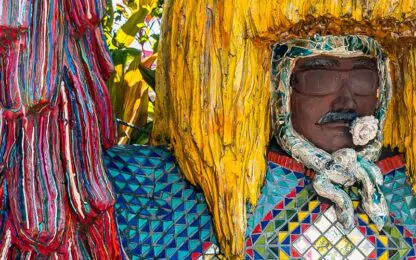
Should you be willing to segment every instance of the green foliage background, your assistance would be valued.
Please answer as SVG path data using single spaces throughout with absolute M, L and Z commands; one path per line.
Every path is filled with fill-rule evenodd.
M 150 131 L 153 125 L 153 111 L 155 99 L 155 71 L 158 45 L 159 43 L 159 29 L 162 12 L 163 0 L 124 0 L 114 8 L 111 0 L 107 0 L 107 13 L 103 21 L 104 33 L 108 47 L 112 57 L 115 69 L 107 83 L 110 94 L 114 112 L 117 119 L 118 127 L 118 144 L 146 144 L 149 140 Z M 148 55 L 150 46 L 152 50 L 152 54 Z M 152 27 L 156 27 L 156 31 Z

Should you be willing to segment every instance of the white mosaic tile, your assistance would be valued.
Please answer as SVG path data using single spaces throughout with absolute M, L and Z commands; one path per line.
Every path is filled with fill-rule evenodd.
M 324 258 L 326 260 L 342 260 L 343 258 L 343 257 L 334 247 L 333 250 L 332 248 Z
M 297 251 L 301 254 L 303 254 L 311 245 L 307 239 L 305 237 L 301 236 L 294 242 L 294 246 Z
M 357 246 L 364 238 L 364 235 L 355 227 L 347 236 L 353 244 Z
M 365 259 L 365 256 L 358 251 L 360 250 L 354 249 L 351 253 L 347 258 L 349 260 L 361 260 Z
M 208 255 L 214 255 L 219 253 L 219 247 L 217 245 L 213 244 L 206 250 L 205 254 Z
M 322 214 L 314 224 L 314 226 L 315 226 L 323 233 L 331 226 L 331 222 L 323 215 Z
M 324 234 L 326 238 L 330 241 L 332 245 L 335 245 L 343 235 L 341 231 L 335 226 L 332 226 L 332 227 L 328 229 L 328 231 Z
M 314 226 L 310 226 L 304 233 L 304 236 L 312 243 L 314 243 L 317 238 L 321 235 L 320 231 L 315 227 Z
M 324 214 L 328 219 L 331 223 L 333 223 L 337 221 L 337 219 L 334 206 L 332 206 L 327 209 L 327 210 Z
M 371 254 L 371 253 L 375 248 L 371 242 L 369 240 L 365 239 L 358 247 L 361 251 L 366 257 Z
M 344 228 L 340 222 L 338 220 L 335 224 L 336 227 L 340 230 L 343 235 L 346 235 L 346 232 Z
M 360 260 L 365 259 L 372 253 L 375 248 L 368 239 L 367 240 L 357 227 L 346 235 L 343 232 L 343 227 L 336 218 L 334 207 L 332 205 L 325 213 L 318 217 L 314 224 L 308 228 L 306 230 L 293 244 L 295 249 L 302 255 L 303 259 L 343 259 Z
M 306 259 L 311 260 L 316 260 L 321 258 L 321 256 L 317 250 L 313 248 L 311 248 L 302 256 Z

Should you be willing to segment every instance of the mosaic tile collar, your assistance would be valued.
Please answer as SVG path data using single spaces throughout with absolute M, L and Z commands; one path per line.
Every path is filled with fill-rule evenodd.
M 267 160 L 275 163 L 289 170 L 304 174 L 306 176 L 312 179 L 314 178 L 315 174 L 312 170 L 307 169 L 304 165 L 300 163 L 296 160 L 288 156 L 273 151 L 269 151 L 267 155 Z M 395 155 L 376 162 L 377 167 L 378 167 L 383 175 L 385 175 L 398 168 L 405 167 L 405 159 L 403 155 L 399 154 L 400 155 Z

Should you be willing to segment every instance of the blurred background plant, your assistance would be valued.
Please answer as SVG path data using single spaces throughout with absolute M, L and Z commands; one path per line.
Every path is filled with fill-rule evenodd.
M 104 19 L 104 32 L 106 39 L 113 61 L 115 69 L 107 83 L 110 94 L 114 112 L 117 119 L 118 129 L 118 144 L 146 144 L 149 140 L 149 136 L 153 123 L 153 115 L 155 98 L 155 71 L 157 54 L 160 32 L 160 25 L 163 0 L 107 0 L 107 14 Z

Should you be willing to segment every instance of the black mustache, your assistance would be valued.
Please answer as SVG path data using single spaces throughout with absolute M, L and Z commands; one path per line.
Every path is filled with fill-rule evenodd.
M 320 118 L 316 124 L 320 125 L 330 123 L 341 121 L 345 121 L 350 122 L 359 116 L 358 115 L 356 112 L 329 112 Z

